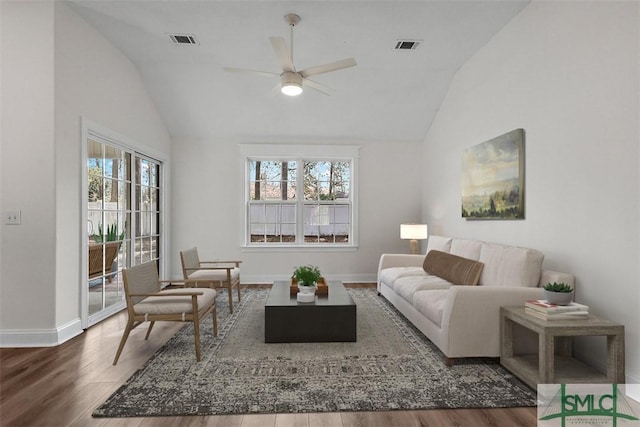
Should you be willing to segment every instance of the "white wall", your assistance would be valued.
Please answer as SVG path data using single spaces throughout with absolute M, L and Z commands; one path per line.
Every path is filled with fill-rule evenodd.
M 2 140 L 2 209 L 22 209 L 23 224 L 19 226 L 2 226 L 2 241 L 0 317 L 0 345 L 53 345 L 79 332 L 81 268 L 81 182 L 81 115 L 136 142 L 142 150 L 148 148 L 169 158 L 170 138 L 134 67 L 128 59 L 61 2 L 4 2 L 0 3 L 2 13 L 2 124 L 1 128 Z
M 360 144 L 359 173 L 359 249 L 349 252 L 324 252 L 315 250 L 267 251 L 248 250 L 241 247 L 244 210 L 242 197 L 244 193 L 242 169 L 243 165 L 238 145 L 222 142 L 181 139 L 172 141 L 172 187 L 178 189 L 173 193 L 172 214 L 173 227 L 172 234 L 173 250 L 171 254 L 174 277 L 181 277 L 179 251 L 196 245 L 202 259 L 225 259 L 238 258 L 242 260 L 242 283 L 266 282 L 274 278 L 287 278 L 296 265 L 312 263 L 318 265 L 325 276 L 338 279 L 374 281 L 380 254 L 384 252 L 408 252 L 408 243 L 399 239 L 399 223 L 420 220 L 420 159 L 421 143 L 404 143 L 388 144 L 368 142 Z M 295 141 L 302 144 L 311 142 Z
M 2 210 L 22 210 L 22 225 L 0 225 L 2 253 L 0 264 L 0 330 L 21 328 L 35 330 L 50 328 L 54 325 L 55 305 L 51 303 L 55 297 L 54 277 L 55 271 L 55 228 L 54 147 L 54 82 L 53 3 L 37 2 L 4 2 L 0 3 L 1 17 L 0 28 L 1 80 L 0 101 L 2 105 L 2 115 L 0 124 L 1 146 L 1 186 L 0 197 Z
M 80 234 L 84 227 L 80 224 L 82 159 L 81 154 L 81 116 L 128 138 L 126 142 L 135 144 L 135 148 L 150 155 L 158 154 L 164 158 L 169 158 L 170 148 L 170 137 L 133 64 L 117 49 L 73 11 L 62 3 L 57 2 L 55 17 L 56 127 L 56 155 L 57 251 L 57 323 L 62 324 L 79 316 L 80 268 Z
M 627 373 L 628 381 L 640 382 L 640 279 L 638 267 L 640 238 L 639 120 L 639 87 L 638 2 L 552 2 L 534 1 L 469 61 L 458 73 L 424 142 L 423 216 L 433 231 L 443 234 L 532 247 L 545 252 L 545 267 L 575 274 L 577 279 L 577 300 L 592 306 L 592 312 L 625 325 Z M 464 221 L 460 214 L 460 172 L 462 150 L 516 128 L 524 128 L 526 133 L 526 219 L 522 221 Z M 583 340 L 577 348 L 581 356 L 603 367 L 606 359 L 602 341 Z

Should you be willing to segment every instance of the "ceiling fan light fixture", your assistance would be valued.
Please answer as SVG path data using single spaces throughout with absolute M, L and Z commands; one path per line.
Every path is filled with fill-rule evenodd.
M 284 72 L 281 76 L 281 92 L 286 95 L 291 96 L 296 96 L 302 93 L 302 77 L 300 74 L 293 72 Z

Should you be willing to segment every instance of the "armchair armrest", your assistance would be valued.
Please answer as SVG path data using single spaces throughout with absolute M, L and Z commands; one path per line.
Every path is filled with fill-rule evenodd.
M 202 266 L 204 264 L 234 264 L 235 267 L 239 267 L 239 264 L 243 262 L 239 260 L 231 260 L 227 261 L 223 260 L 224 261 L 200 261 L 200 265 Z
M 188 271 L 192 271 L 211 270 L 231 270 L 237 267 L 232 266 L 227 266 L 213 267 L 209 267 L 199 266 L 201 267 L 193 268 L 186 268 L 183 270 Z
M 133 293 L 129 294 L 129 297 L 165 297 L 186 296 L 193 296 L 202 295 L 203 293 L 202 291 L 198 291 L 194 290 L 194 291 L 175 292 L 169 293 Z

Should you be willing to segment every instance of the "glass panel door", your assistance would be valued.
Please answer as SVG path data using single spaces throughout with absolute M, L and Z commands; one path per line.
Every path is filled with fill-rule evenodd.
M 82 291 L 82 327 L 88 327 L 113 314 L 125 307 L 124 285 L 122 273 L 123 268 L 154 260 L 161 268 L 161 199 L 162 195 L 161 180 L 162 163 L 122 146 L 112 137 L 86 130 L 86 211 L 83 216 L 86 220 L 86 240 L 82 243 L 86 248 L 86 258 L 83 262 L 86 268 Z
M 136 224 L 134 238 L 134 257 L 133 264 L 136 265 L 150 261 L 154 261 L 159 262 L 160 226 L 160 175 L 161 167 L 160 163 L 150 159 L 141 157 L 136 157 L 135 162 L 135 186 L 136 192 L 134 216 L 135 214 Z
M 124 307 L 124 291 L 121 271 L 128 265 L 130 240 L 131 211 L 130 207 L 131 189 L 131 153 L 93 138 L 88 138 L 87 143 L 87 259 L 88 315 L 90 324 Z

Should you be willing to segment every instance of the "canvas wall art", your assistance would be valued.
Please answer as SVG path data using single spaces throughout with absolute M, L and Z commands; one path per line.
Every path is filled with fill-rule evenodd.
M 469 219 L 524 219 L 524 129 L 516 129 L 505 134 L 469 148 L 464 151 L 462 159 L 462 217 Z

